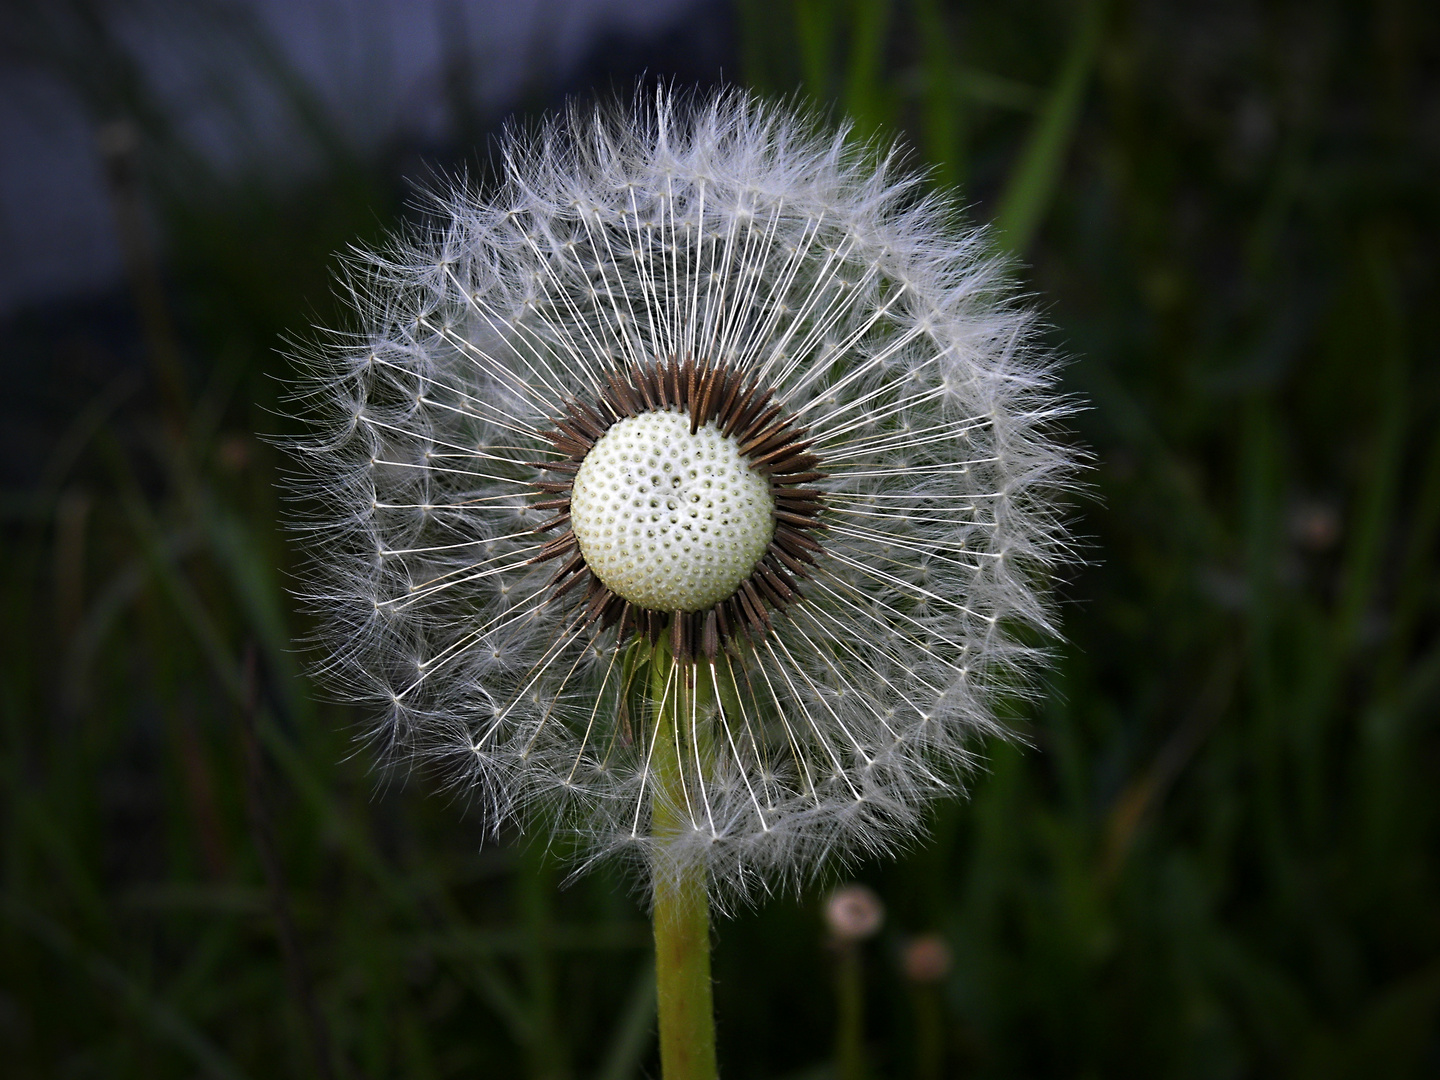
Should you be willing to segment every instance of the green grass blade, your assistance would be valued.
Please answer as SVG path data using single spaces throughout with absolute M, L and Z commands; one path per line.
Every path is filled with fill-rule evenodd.
M 963 108 L 957 97 L 958 83 L 954 48 L 937 0 L 915 0 L 915 14 L 923 51 L 924 83 L 921 102 L 923 151 L 932 168 L 936 184 L 943 188 L 956 188 L 963 180 L 966 169 L 963 136 Z
M 844 107 L 849 117 L 855 121 L 859 135 L 869 138 L 891 121 L 891 110 L 882 77 L 882 67 L 891 11 L 890 0 L 854 0 L 853 13 L 849 21 L 849 54 L 845 75 Z
M 647 953 L 626 1003 L 615 1024 L 614 1033 L 595 1080 L 631 1080 L 640 1075 L 644 1058 L 653 1038 L 656 1005 L 655 996 L 655 969 L 653 957 Z
M 828 99 L 833 89 L 831 72 L 834 66 L 836 20 L 835 6 L 828 0 L 794 0 L 793 15 L 803 82 L 810 94 L 822 101 Z
M 1099 0 L 1091 0 L 1083 11 L 1068 54 L 1053 87 L 1031 131 L 1024 148 L 1000 198 L 995 220 L 998 243 L 1017 256 L 1028 250 L 1058 187 L 1067 152 L 1073 140 L 1083 99 L 1095 65 L 1104 26 L 1105 4 Z
M 57 923 L 6 896 L 0 896 L 0 910 L 11 923 L 60 958 L 82 970 L 91 980 L 113 994 L 156 1035 L 183 1051 L 200 1067 L 204 1074 L 222 1080 L 245 1080 L 246 1075 L 231 1058 L 170 1004 L 154 996 L 111 960 L 85 948 Z

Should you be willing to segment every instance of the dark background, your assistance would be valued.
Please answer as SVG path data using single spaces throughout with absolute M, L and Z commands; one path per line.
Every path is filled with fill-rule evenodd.
M 1398 1077 L 1440 1074 L 1440 362 L 1440 34 L 1435 6 L 1416 2 L 1255 4 L 755 0 L 656 6 L 646 17 L 566 31 L 573 3 L 541 10 L 532 61 L 506 72 L 485 4 L 436 3 L 441 47 L 415 63 L 386 3 L 359 4 L 346 32 L 387 38 L 420 85 L 393 110 L 384 84 L 323 76 L 336 36 L 253 17 L 267 5 L 60 0 L 0 7 L 8 149 L 0 331 L 0 1068 L 12 1077 L 654 1077 L 648 927 L 624 879 L 604 871 L 560 889 L 563 870 L 533 846 L 486 840 L 465 801 L 353 753 L 349 711 L 317 700 L 303 674 L 305 625 L 290 607 L 276 452 L 255 433 L 284 433 L 285 341 L 346 320 L 331 286 L 337 253 L 416 218 L 417 190 L 462 170 L 482 184 L 503 117 L 668 76 L 685 86 L 729 80 L 855 117 L 861 135 L 898 133 L 1014 255 L 1087 410 L 1072 425 L 1095 459 L 1073 519 L 1087 561 L 1057 586 L 1066 629 L 1042 706 L 1016 706 L 1011 721 L 1028 745 L 993 745 L 970 799 L 938 808 L 929 838 L 895 861 L 865 865 L 716 924 L 720 1057 L 728 1077 L 830 1077 L 836 964 L 820 917 L 825 892 L 841 879 L 868 882 L 888 905 L 885 927 L 863 950 L 871 1075 L 924 1076 L 925 1019 L 939 1009 L 943 1076 Z M 936 931 L 948 941 L 954 965 L 938 987 L 909 986 L 896 961 L 909 938 Z

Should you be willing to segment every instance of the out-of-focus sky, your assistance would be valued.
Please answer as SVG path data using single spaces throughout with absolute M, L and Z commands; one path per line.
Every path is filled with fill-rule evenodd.
M 314 140 L 279 84 L 290 75 L 352 148 L 363 151 L 400 138 L 427 145 L 443 142 L 452 123 L 445 81 L 460 63 L 468 74 L 468 96 L 481 113 L 499 113 L 522 92 L 558 85 L 606 42 L 641 41 L 667 34 L 715 3 L 708 0 L 132 0 L 106 5 L 110 27 L 182 140 L 224 171 L 262 167 L 282 182 L 313 167 Z M 96 138 L 96 112 L 51 68 L 29 62 L 23 47 L 0 70 L 0 316 L 51 297 L 104 289 L 117 284 L 123 271 Z

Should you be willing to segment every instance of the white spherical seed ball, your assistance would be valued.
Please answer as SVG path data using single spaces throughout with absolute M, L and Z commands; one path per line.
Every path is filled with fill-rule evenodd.
M 1074 451 L 1055 434 L 1077 403 L 1061 396 L 1034 314 L 1016 301 L 992 242 L 963 224 L 951 197 L 898 167 L 903 156 L 786 106 L 763 105 L 739 89 L 692 95 L 665 90 L 613 108 L 584 109 L 508 134 L 484 199 L 464 183 L 426 229 L 351 263 L 344 290 L 360 306 L 345 333 L 307 350 L 294 396 L 308 424 L 291 460 L 304 514 L 294 522 L 307 558 L 297 593 L 325 619 L 315 670 L 336 694 L 370 707 L 373 739 L 393 755 L 437 767 L 495 831 L 509 821 L 555 836 L 578 868 L 624 858 L 656 885 L 700 878 L 715 908 L 797 889 L 830 857 L 867 860 L 914 844 L 934 800 L 955 794 L 975 770 L 976 739 L 997 736 L 1056 630 L 1042 582 L 1072 555 L 1062 495 L 1075 484 Z M 619 476 L 582 479 L 572 522 L 584 539 L 537 532 L 526 502 L 569 505 L 580 464 L 563 451 L 604 412 L 595 394 L 619 410 L 656 400 L 662 357 L 704 358 L 715 366 L 708 407 L 733 413 L 742 389 L 784 404 L 809 472 L 824 482 L 776 486 L 775 527 L 797 596 L 774 605 L 775 583 L 707 635 L 703 610 L 684 621 L 669 694 L 648 684 L 641 641 L 669 620 L 651 608 L 617 626 L 617 594 L 582 588 L 578 543 L 612 584 L 661 608 L 696 605 L 731 587 L 716 574 L 709 596 L 647 596 L 602 567 L 607 551 L 632 559 L 613 510 Z M 688 694 L 685 743 L 675 829 L 651 830 L 657 741 Z M 723 629 L 729 648 L 712 666 L 705 653 Z M 730 548 L 743 527 L 714 528 Z M 663 400 L 684 401 L 672 376 Z
M 689 415 L 677 412 L 655 411 L 618 420 L 585 455 L 573 484 L 570 525 L 591 572 L 614 593 L 640 607 L 663 611 L 702 611 L 727 598 L 749 576 L 766 551 L 773 536 L 775 504 L 767 480 L 741 455 L 738 443 L 709 423 L 691 435 Z

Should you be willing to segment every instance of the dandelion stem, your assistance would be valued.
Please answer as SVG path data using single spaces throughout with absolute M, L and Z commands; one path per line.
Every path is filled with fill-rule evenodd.
M 663 1080 L 714 1080 L 717 1070 L 711 982 L 708 903 L 700 868 L 687 873 L 681 881 L 656 884 L 654 918 L 657 972 L 657 995 Z
M 710 967 L 709 915 L 705 864 L 697 862 L 677 867 L 658 867 L 655 874 L 653 920 L 656 956 L 657 996 L 662 1074 L 664 1080 L 714 1080 L 718 1076 Z M 657 728 L 653 735 L 651 829 L 655 836 L 668 836 L 697 827 L 687 804 L 682 753 L 693 754 L 687 717 L 696 692 L 693 664 L 676 664 L 663 638 L 651 654 L 651 696 Z
M 939 1080 L 943 1074 L 944 1046 L 944 1024 L 939 990 L 934 984 L 919 984 L 913 988 L 912 995 L 915 1023 L 916 1080 Z
M 837 962 L 837 1021 L 836 1072 L 840 1080 L 865 1080 L 866 1070 L 863 1035 L 864 1027 L 863 979 L 859 946 L 857 942 L 847 941 L 839 944 Z

